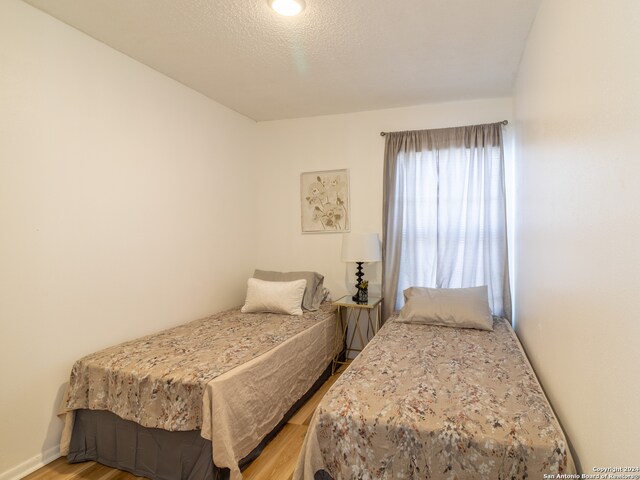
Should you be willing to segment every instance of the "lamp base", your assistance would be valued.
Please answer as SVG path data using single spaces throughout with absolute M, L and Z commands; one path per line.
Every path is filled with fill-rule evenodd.
M 357 265 L 356 277 L 357 279 L 356 285 L 355 285 L 357 290 L 355 295 L 353 297 L 352 295 L 352 300 L 357 302 L 359 298 L 360 287 L 364 274 L 362 270 L 362 266 L 364 262 L 355 262 Z

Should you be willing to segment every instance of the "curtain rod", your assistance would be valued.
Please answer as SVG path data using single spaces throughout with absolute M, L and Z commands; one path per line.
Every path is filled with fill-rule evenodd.
M 509 123 L 508 120 L 504 120 L 500 122 L 497 123 L 501 123 L 501 124 L 506 126 Z M 382 136 L 384 137 L 387 133 L 391 133 L 390 132 L 386 132 L 382 131 L 381 133 L 380 131 L 380 136 Z

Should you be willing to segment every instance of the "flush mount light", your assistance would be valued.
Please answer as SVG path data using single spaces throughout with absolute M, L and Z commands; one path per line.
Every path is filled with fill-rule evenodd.
M 270 7 L 278 13 L 285 16 L 294 16 L 298 14 L 305 8 L 305 4 L 304 0 L 267 0 Z

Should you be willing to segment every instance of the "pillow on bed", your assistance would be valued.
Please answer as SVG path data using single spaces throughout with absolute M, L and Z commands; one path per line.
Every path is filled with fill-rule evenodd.
M 306 280 L 303 279 L 290 282 L 277 282 L 265 281 L 254 278 L 249 278 L 247 284 L 247 292 L 244 306 L 241 308 L 241 312 L 246 313 L 262 312 L 281 313 L 292 315 L 302 315 L 302 310 L 301 305 L 306 286 Z
M 283 282 L 305 279 L 307 284 L 302 303 L 302 307 L 306 310 L 314 311 L 318 309 L 323 298 L 323 275 L 316 272 L 307 271 L 291 272 L 285 272 L 265 271 L 256 269 L 254 273 L 253 277 L 261 280 Z
M 465 328 L 472 328 L 484 330 L 493 330 L 493 320 L 488 301 L 488 289 L 486 285 L 480 287 L 439 289 L 420 287 L 411 287 L 404 290 L 405 304 L 400 313 L 398 321 L 408 323 L 426 324 Z

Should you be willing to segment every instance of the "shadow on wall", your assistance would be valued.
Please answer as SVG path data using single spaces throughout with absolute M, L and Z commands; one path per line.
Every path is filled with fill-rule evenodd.
M 58 410 L 63 398 L 64 393 L 69 382 L 64 382 L 58 389 L 53 403 L 50 417 L 50 421 L 48 426 L 46 435 L 42 445 L 42 451 L 43 463 L 48 463 L 60 456 L 59 449 L 60 437 L 63 426 L 63 422 L 58 416 Z

